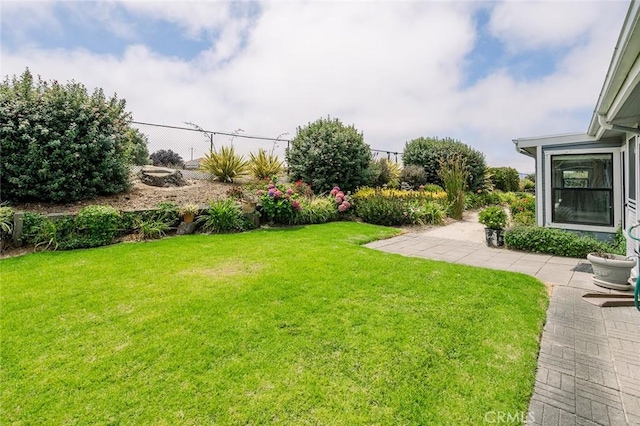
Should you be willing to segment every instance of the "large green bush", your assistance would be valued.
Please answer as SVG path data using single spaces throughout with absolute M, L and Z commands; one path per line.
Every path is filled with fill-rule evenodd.
M 111 194 L 123 191 L 128 187 L 130 151 L 128 147 L 130 140 L 128 135 L 130 116 L 125 110 L 125 102 L 116 97 L 106 98 L 102 90 L 96 89 L 91 96 L 82 84 L 71 82 L 64 85 L 54 81 L 50 83 L 39 80 L 35 81 L 28 69 L 20 77 L 6 78 L 0 85 L 0 183 L 2 187 L 2 199 L 11 201 L 28 200 L 56 202 L 86 199 L 102 194 Z
M 406 143 L 403 154 L 403 162 L 405 166 L 414 165 L 423 166 L 427 175 L 427 182 L 444 186 L 442 180 L 438 175 L 439 163 L 441 159 L 447 160 L 455 156 L 459 156 L 465 160 L 469 175 L 467 183 L 470 190 L 475 191 L 482 189 L 486 164 L 484 156 L 482 153 L 457 140 L 449 138 L 427 138 L 421 137 L 413 140 Z
M 490 178 L 494 188 L 506 192 L 515 192 L 520 190 L 520 180 L 518 171 L 516 169 L 509 167 L 490 167 L 488 170 Z
M 286 159 L 289 166 L 291 181 L 300 180 L 311 184 L 315 193 L 329 192 L 334 186 L 338 186 L 345 191 L 353 191 L 359 186 L 367 184 L 372 178 L 372 173 L 369 168 L 371 156 L 370 147 L 364 143 L 362 134 L 358 132 L 354 126 L 346 126 L 338 119 L 323 118 L 297 129 L 297 133 L 286 152 Z

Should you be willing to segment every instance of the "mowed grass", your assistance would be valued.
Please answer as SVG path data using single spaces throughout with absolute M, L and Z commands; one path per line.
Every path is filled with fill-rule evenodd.
M 529 276 L 391 255 L 362 247 L 361 243 L 392 235 L 397 230 L 356 223 L 342 223 L 214 236 L 196 235 L 71 252 L 46 252 L 0 261 L 2 310 L 1 327 L 1 395 L 3 424 L 275 424 L 480 424 L 488 411 L 525 412 L 533 386 L 539 337 L 548 301 L 542 284 Z

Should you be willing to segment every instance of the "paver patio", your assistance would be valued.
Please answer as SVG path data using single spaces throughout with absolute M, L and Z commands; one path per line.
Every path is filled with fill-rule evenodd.
M 618 307 L 602 308 L 583 301 L 582 295 L 587 292 L 615 292 L 593 285 L 591 273 L 577 271 L 589 263 L 585 260 L 519 252 L 487 247 L 478 237 L 478 223 L 458 222 L 456 226 L 475 227 L 464 235 L 452 233 L 453 238 L 443 238 L 449 226 L 422 233 L 410 233 L 368 244 L 370 248 L 403 255 L 529 274 L 554 287 L 552 294 L 542 337 L 534 392 L 530 402 L 528 419 L 535 425 L 640 425 L 640 313 L 633 307 Z

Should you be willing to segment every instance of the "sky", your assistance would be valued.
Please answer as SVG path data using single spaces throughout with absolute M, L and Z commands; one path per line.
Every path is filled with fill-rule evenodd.
M 82 82 L 91 92 L 96 87 L 125 100 L 135 121 L 178 126 L 194 123 L 207 130 L 285 139 L 294 137 L 298 127 L 328 116 L 358 128 L 371 148 L 401 152 L 406 142 L 418 137 L 452 137 L 483 153 L 489 166 L 510 166 L 525 174 L 534 171 L 534 160 L 516 152 L 513 138 L 586 131 L 600 92 L 629 4 L 629 0 L 567 1 L 266 1 L 244 2 L 202 1 L 0 1 L 0 73 L 3 77 L 21 74 L 26 68 L 43 79 Z M 187 159 L 201 156 L 210 146 L 199 134 L 142 127 L 149 137 L 151 152 L 159 148 L 173 149 Z M 282 154 L 286 143 L 216 136 L 214 145 L 232 144 L 245 154 L 260 147 Z

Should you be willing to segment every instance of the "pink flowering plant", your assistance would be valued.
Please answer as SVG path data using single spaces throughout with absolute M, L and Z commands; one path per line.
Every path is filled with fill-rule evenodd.
M 351 205 L 350 200 L 350 196 L 346 195 L 338 186 L 334 186 L 329 195 L 334 199 L 336 205 L 339 212 L 341 213 L 345 212 L 350 209 Z
M 298 196 L 292 188 L 279 185 L 272 181 L 268 185 L 266 189 L 257 190 L 257 196 L 258 196 L 262 207 L 262 211 L 270 222 L 284 224 L 293 224 L 296 216 L 302 209 L 301 205 L 297 198 Z

